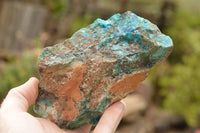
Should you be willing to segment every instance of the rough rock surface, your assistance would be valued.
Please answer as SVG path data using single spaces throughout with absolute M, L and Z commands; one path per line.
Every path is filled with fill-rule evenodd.
M 96 125 L 105 109 L 111 104 L 125 97 L 137 87 L 140 82 L 144 80 L 148 72 L 155 64 L 164 59 L 169 55 L 172 49 L 172 40 L 167 36 L 161 33 L 157 27 L 149 21 L 140 17 L 129 11 L 128 11 L 121 15 L 119 14 L 114 15 L 107 20 L 98 19 L 86 28 L 81 29 L 75 33 L 72 37 L 59 44 L 44 49 L 40 57 L 39 66 L 40 77 L 39 92 L 34 111 L 43 117 L 52 121 L 62 128 L 68 128 L 70 129 L 78 127 L 84 123 Z

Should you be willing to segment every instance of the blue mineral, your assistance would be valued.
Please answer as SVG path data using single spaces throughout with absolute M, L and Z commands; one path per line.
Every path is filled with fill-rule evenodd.
M 35 112 L 43 117 L 52 121 L 62 128 L 76 128 L 85 123 L 96 125 L 105 109 L 111 104 L 125 97 L 130 93 L 133 92 L 140 82 L 144 80 L 148 72 L 154 65 L 163 60 L 169 55 L 172 50 L 172 41 L 169 36 L 162 34 L 156 25 L 145 19 L 140 17 L 129 11 L 128 11 L 123 14 L 116 14 L 107 20 L 98 19 L 93 23 L 87 27 L 79 30 L 70 38 L 59 44 L 57 44 L 51 47 L 44 48 L 38 64 L 40 73 L 39 95 L 36 102 L 35 108 Z

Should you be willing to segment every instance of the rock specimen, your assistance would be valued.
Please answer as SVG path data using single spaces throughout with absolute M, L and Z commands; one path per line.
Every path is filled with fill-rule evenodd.
M 35 112 L 47 119 L 52 121 L 62 128 L 67 128 L 69 129 L 76 128 L 85 123 L 96 125 L 105 109 L 111 104 L 125 97 L 137 87 L 140 82 L 144 80 L 148 72 L 155 64 L 164 59 L 169 55 L 172 49 L 172 40 L 167 36 L 160 32 L 156 25 L 153 24 L 147 20 L 140 17 L 129 11 L 128 11 L 121 15 L 117 14 L 106 20 L 98 19 L 92 24 L 85 28 L 79 30 L 70 38 L 59 44 L 44 49 L 40 57 L 39 66 L 40 77 L 39 92 L 35 107 Z

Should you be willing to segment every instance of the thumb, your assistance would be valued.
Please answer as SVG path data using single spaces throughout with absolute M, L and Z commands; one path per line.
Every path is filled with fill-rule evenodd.
M 20 86 L 12 89 L 8 92 L 8 94 L 2 104 L 1 108 L 2 112 L 3 110 L 8 111 L 27 111 L 29 106 L 34 103 L 38 95 L 38 84 L 39 82 L 37 78 L 30 78 L 27 82 Z

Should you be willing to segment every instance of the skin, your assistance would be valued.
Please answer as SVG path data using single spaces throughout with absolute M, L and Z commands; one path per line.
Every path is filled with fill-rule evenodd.
M 85 124 L 82 126 L 76 129 L 72 130 L 67 130 L 65 131 L 61 129 L 56 125 L 50 121 L 46 120 L 47 119 L 39 118 L 35 117 L 28 113 L 27 112 L 29 106 L 34 103 L 38 95 L 38 83 L 39 83 L 38 79 L 34 78 L 30 78 L 26 83 L 18 87 L 11 89 L 2 104 L 0 110 L 0 132 L 5 133 L 89 133 L 91 129 L 91 125 Z M 125 105 L 122 101 L 115 103 L 107 109 L 106 110 L 94 130 L 93 133 L 114 133 L 125 111 L 126 106 Z

